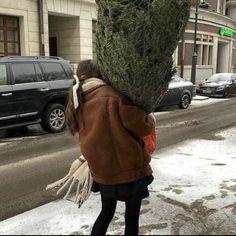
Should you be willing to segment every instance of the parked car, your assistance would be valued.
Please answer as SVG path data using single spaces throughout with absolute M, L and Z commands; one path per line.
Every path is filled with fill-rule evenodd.
M 236 94 L 236 74 L 232 73 L 216 73 L 204 81 L 203 83 L 199 84 L 198 92 L 201 94 L 209 96 L 214 96 L 227 97 L 231 95 Z
M 5 129 L 14 127 L 25 126 L 33 124 L 40 123 L 44 130 L 54 133 L 63 131 L 66 127 L 65 118 L 65 107 L 69 88 L 73 82 L 73 72 L 68 62 L 58 57 L 4 57 L 0 59 L 0 129 Z
M 192 99 L 196 94 L 196 90 L 195 86 L 192 82 L 188 81 L 185 80 L 177 75 L 174 75 L 171 80 L 168 86 L 168 89 L 166 93 L 158 105 L 158 109 L 160 107 L 172 105 L 177 105 L 182 109 L 187 109 L 191 103 Z

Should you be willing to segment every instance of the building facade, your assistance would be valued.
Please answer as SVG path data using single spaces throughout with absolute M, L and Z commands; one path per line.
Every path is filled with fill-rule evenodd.
M 19 0 L 15 1 L 9 0 L 0 0 L 0 56 L 19 55 L 36 56 L 40 55 L 53 56 L 59 56 L 64 58 L 76 66 L 80 60 L 95 57 L 95 28 L 97 15 L 95 0 Z M 197 51 L 198 57 L 197 64 L 196 83 L 198 83 L 214 73 L 219 72 L 232 72 L 236 71 L 236 0 L 209 0 L 205 1 L 199 0 L 199 1 L 208 3 L 208 8 L 199 8 L 197 39 Z M 183 40 L 180 43 L 174 55 L 175 63 L 178 69 L 178 73 L 183 75 L 183 77 L 190 80 L 191 76 L 191 68 L 193 51 L 194 37 L 195 7 L 192 7 L 190 17 Z
M 15 1 L 9 0 L 0 0 L 0 56 L 12 56 L 16 55 L 27 56 L 36 56 L 40 55 L 53 56 L 60 56 L 69 61 L 73 64 L 77 64 L 81 60 L 87 58 L 93 58 L 93 39 L 94 35 L 93 24 L 97 17 L 96 12 L 96 5 L 94 0 L 19 0 Z
M 203 2 L 208 3 L 208 8 L 203 8 L 199 7 L 197 38 L 197 63 L 196 82 L 197 84 L 205 80 L 206 78 L 215 73 L 228 72 L 236 72 L 236 0 L 208 0 Z M 191 78 L 191 70 L 194 40 L 195 8 L 192 7 L 189 21 L 187 25 L 183 40 L 179 45 L 175 55 L 175 61 L 178 68 L 178 73 L 183 75 L 184 78 L 189 79 Z

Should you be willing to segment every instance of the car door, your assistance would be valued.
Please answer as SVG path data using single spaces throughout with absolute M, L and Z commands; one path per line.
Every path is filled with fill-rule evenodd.
M 169 105 L 174 105 L 178 104 L 180 99 L 181 93 L 182 88 L 179 86 L 179 82 L 178 78 L 173 77 L 171 81 L 168 86 L 168 89 L 161 102 L 160 105 L 164 106 Z
M 236 75 L 233 75 L 231 79 L 232 79 L 231 89 L 231 93 L 234 95 L 236 95 Z
M 158 106 L 162 107 L 160 106 L 165 106 L 169 105 L 170 102 L 171 92 L 169 89 L 169 86 L 165 93 L 158 105 Z
M 181 98 L 181 94 L 183 90 L 183 87 L 179 80 L 175 79 L 169 84 L 169 88 L 168 101 L 169 105 L 175 105 L 179 104 L 180 98 Z
M 8 67 L 6 63 L 0 63 L 0 128 L 5 125 L 7 125 L 13 121 L 16 117 L 16 109 L 15 111 L 16 106 L 13 101 L 12 97 L 13 93 L 13 90 L 8 72 Z
M 50 89 L 48 83 L 44 80 L 42 72 L 38 63 L 34 62 L 15 62 L 10 64 L 11 71 L 14 82 L 13 89 L 13 97 L 14 101 L 18 103 L 17 111 L 17 115 L 19 119 L 23 119 L 25 120 L 30 119 L 35 119 L 39 117 L 42 111 L 44 105 L 50 95 Z

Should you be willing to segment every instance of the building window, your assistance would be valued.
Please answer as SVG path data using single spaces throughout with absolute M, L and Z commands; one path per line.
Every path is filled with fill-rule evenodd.
M 227 16 L 229 16 L 229 8 L 227 6 L 225 14 Z
M 213 53 L 214 39 L 212 35 L 202 34 L 198 34 L 197 37 L 196 45 L 197 55 L 197 65 L 212 66 L 213 64 Z M 192 63 L 193 47 L 193 42 L 189 42 L 189 41 L 185 43 L 184 57 L 184 61 L 185 65 L 191 65 Z M 178 57 L 178 65 L 182 64 L 181 63 L 181 54 L 182 50 L 181 46 L 179 46 Z
M 209 50 L 207 49 L 209 49 L 208 45 L 203 45 L 202 48 L 203 46 L 202 57 L 202 65 L 208 65 L 208 56 Z
M 219 8 L 218 13 L 225 15 L 226 13 L 226 0 L 221 0 L 217 3 L 219 3 L 218 10 Z
M 208 35 L 204 34 L 200 34 L 202 35 L 198 35 L 197 48 L 197 56 L 198 54 L 197 61 L 197 65 L 212 65 L 213 63 L 212 56 L 213 58 L 213 36 Z
M 208 65 L 213 65 L 213 46 L 209 46 L 209 52 L 208 61 Z
M 6 16 L 0 15 L 0 56 L 16 55 L 20 55 L 20 49 L 19 30 L 19 19 L 16 17 Z
M 201 44 L 197 44 L 197 65 L 201 65 L 201 59 L 200 55 L 202 54 L 202 48 Z

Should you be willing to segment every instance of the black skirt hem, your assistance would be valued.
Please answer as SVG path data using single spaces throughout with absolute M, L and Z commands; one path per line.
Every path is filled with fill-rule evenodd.
M 91 190 L 93 192 L 100 192 L 102 197 L 112 198 L 121 201 L 125 201 L 132 198 L 141 198 L 141 199 L 145 198 L 149 196 L 148 185 L 150 185 L 154 179 L 155 178 L 151 175 L 144 178 L 131 182 L 122 184 L 110 185 L 106 185 L 100 184 L 94 181 Z

